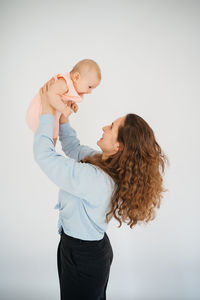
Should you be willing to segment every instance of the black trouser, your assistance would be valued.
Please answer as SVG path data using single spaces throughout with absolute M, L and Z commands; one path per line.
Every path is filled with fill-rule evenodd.
M 58 246 L 57 259 L 58 272 L 60 285 L 61 300 L 106 300 L 106 290 L 109 277 L 110 268 L 113 257 L 113 251 L 108 237 L 106 232 L 103 239 L 99 241 L 85 241 L 71 237 L 62 232 L 60 241 Z

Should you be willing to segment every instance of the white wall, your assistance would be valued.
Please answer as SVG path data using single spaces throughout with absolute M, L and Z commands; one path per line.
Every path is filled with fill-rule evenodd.
M 53 209 L 58 197 L 58 189 L 43 175 L 33 159 L 32 146 L 33 136 L 25 124 L 25 115 L 28 104 L 41 85 L 54 74 L 69 71 L 78 60 L 85 58 L 95 59 L 101 67 L 103 80 L 100 86 L 80 104 L 79 113 L 71 117 L 71 123 L 77 131 L 82 143 L 90 145 L 98 149 L 96 142 L 102 134 L 102 126 L 127 113 L 136 113 L 142 116 L 152 127 L 159 143 L 169 158 L 171 165 L 166 171 L 165 185 L 168 189 L 156 218 L 152 223 L 146 226 L 139 226 L 131 230 L 125 224 L 121 229 L 117 228 L 117 222 L 111 222 L 108 232 L 113 248 L 114 257 L 108 289 L 108 300 L 187 300 L 200 298 L 199 280 L 200 272 L 199 212 L 200 208 L 199 175 L 200 159 L 199 122 L 200 37 L 200 1 L 41 1 L 4 1 L 0 1 L 1 59 L 1 108 L 0 112 L 1 132 L 1 224 L 0 271 L 1 283 L 0 300 L 11 300 L 54 300 L 59 299 L 59 291 L 56 262 L 56 254 L 59 237 L 57 233 L 57 212 Z M 59 143 L 56 150 L 61 151 Z

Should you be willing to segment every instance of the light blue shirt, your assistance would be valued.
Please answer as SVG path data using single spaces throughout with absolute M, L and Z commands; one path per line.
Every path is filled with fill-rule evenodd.
M 59 137 L 63 151 L 68 158 L 56 152 L 53 141 L 53 131 L 54 117 L 50 114 L 45 114 L 40 116 L 39 126 L 34 137 L 33 151 L 35 160 L 38 164 L 44 173 L 48 176 L 50 180 L 60 188 L 58 202 L 55 208 L 59 209 L 58 231 L 60 234 L 63 227 L 64 232 L 70 236 L 84 240 L 98 240 L 102 239 L 107 228 L 106 215 L 110 208 L 110 202 L 112 193 L 115 185 L 113 179 L 106 173 L 98 167 L 88 163 L 77 162 L 88 155 L 93 155 L 97 153 L 101 153 L 87 146 L 81 145 L 79 140 L 76 135 L 76 131 L 72 128 L 68 122 L 59 126 Z

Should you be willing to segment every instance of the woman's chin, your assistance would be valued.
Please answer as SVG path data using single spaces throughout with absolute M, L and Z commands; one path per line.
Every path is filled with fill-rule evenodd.
M 101 149 L 101 140 L 103 139 L 99 139 L 96 143 Z
M 103 139 L 104 138 L 100 138 L 97 142 L 97 144 L 101 142 Z

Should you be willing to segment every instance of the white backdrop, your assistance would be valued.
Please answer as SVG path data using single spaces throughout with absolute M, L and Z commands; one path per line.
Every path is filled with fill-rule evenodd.
M 171 166 L 166 170 L 165 185 L 168 191 L 165 195 L 155 220 L 146 226 L 138 226 L 131 230 L 127 225 L 117 229 L 118 222 L 110 222 L 108 233 L 115 253 L 107 292 L 108 300 L 185 300 L 200 299 L 200 268 L 199 213 L 200 207 L 199 176 L 200 161 L 199 122 L 200 36 L 200 1 L 53 1 L 5 1 L 0 1 L 1 59 L 1 102 L 0 119 L 2 132 L 1 137 L 1 216 L 0 279 L 0 300 L 59 300 L 59 292 L 56 261 L 56 255 L 59 238 L 57 231 L 57 212 L 54 208 L 58 197 L 58 189 L 43 174 L 34 161 L 32 152 L 33 134 L 26 126 L 25 115 L 29 102 L 44 82 L 56 73 L 68 72 L 77 61 L 84 58 L 92 58 L 98 62 L 102 71 L 102 81 L 99 87 L 80 104 L 78 114 L 71 116 L 71 123 L 77 131 L 82 144 L 87 144 L 99 150 L 96 142 L 102 134 L 102 127 L 127 113 L 136 113 L 143 117 L 153 129 L 160 145 L 168 156 Z M 56 151 L 61 151 L 59 142 Z

